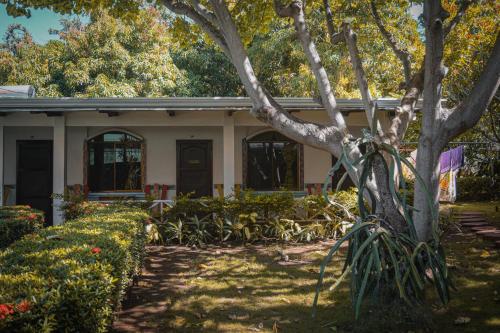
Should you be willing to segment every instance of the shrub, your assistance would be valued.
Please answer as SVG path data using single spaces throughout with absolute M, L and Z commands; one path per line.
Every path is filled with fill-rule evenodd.
M 457 178 L 457 200 L 462 201 L 472 201 L 493 200 L 497 199 L 500 192 L 500 177 L 493 179 L 489 177 L 476 177 L 470 176 L 468 177 L 461 177 Z
M 0 250 L 8 246 L 15 241 L 22 238 L 25 235 L 35 232 L 43 226 L 44 218 L 43 212 L 33 209 L 28 206 L 2 206 L 0 209 Z
M 242 192 L 238 197 L 221 199 L 217 198 L 204 198 L 200 200 L 191 200 L 188 195 L 177 198 L 174 206 L 164 211 L 165 225 L 159 227 L 164 240 L 181 244 L 194 245 L 200 245 L 212 242 L 237 241 L 243 242 L 266 241 L 311 241 L 317 239 L 336 237 L 345 231 L 345 226 L 352 222 L 352 216 L 346 216 L 345 209 L 356 214 L 357 191 L 351 190 L 338 192 L 334 200 L 337 205 L 330 204 L 321 196 L 309 196 L 295 200 L 291 192 L 277 192 L 269 194 L 259 194 L 250 191 Z
M 99 206 L 95 211 L 61 225 L 43 229 L 16 242 L 0 254 L 0 332 L 105 332 L 112 322 L 113 311 L 119 308 L 122 297 L 133 276 L 138 273 L 141 265 L 146 237 L 142 222 L 148 218 L 143 210 L 114 206 Z

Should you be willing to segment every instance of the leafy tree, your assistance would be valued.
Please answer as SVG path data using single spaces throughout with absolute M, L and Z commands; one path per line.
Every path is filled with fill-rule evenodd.
M 206 44 L 202 39 L 192 45 L 187 45 L 176 50 L 172 50 L 172 56 L 174 64 L 180 69 L 184 71 L 189 89 L 188 96 L 241 96 L 243 93 L 243 88 L 233 67 L 227 57 L 212 45 Z
M 189 95 L 188 82 L 183 71 L 176 67 L 172 59 L 170 50 L 175 47 L 157 9 L 140 10 L 136 16 L 126 21 L 113 17 L 103 11 L 91 16 L 91 22 L 84 26 L 78 21 L 63 21 L 63 29 L 57 32 L 61 41 L 51 41 L 44 45 L 36 45 L 29 37 L 15 43 L 15 53 L 11 51 L 12 47 L 6 49 L 0 53 L 0 84 L 32 84 L 37 90 L 38 96 L 115 97 Z

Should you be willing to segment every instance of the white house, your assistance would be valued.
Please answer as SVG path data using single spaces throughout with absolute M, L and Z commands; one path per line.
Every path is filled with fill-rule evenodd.
M 145 192 L 164 198 L 172 198 L 181 193 L 194 192 L 194 196 L 213 195 L 227 195 L 242 188 L 251 188 L 257 191 L 272 191 L 285 188 L 301 194 L 317 190 L 332 165 L 332 157 L 329 153 L 296 143 L 267 127 L 249 114 L 251 104 L 249 98 L 231 97 L 197 98 L 99 98 L 95 99 L 6 97 L 0 99 L 0 199 L 3 204 L 28 204 L 46 211 L 49 218 L 55 224 L 63 222 L 57 208 L 60 201 L 51 199 L 51 193 L 63 193 L 66 187 L 82 192 L 94 199 L 118 197 L 144 197 Z M 302 119 L 323 123 L 329 122 L 327 116 L 320 104 L 309 98 L 278 98 L 279 103 Z M 358 135 L 367 125 L 361 100 L 339 100 L 338 103 L 353 133 Z M 378 101 L 382 124 L 387 124 L 393 111 L 399 104 L 399 100 L 383 99 Z

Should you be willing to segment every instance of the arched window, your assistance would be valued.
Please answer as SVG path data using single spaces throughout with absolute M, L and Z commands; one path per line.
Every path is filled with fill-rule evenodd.
M 269 131 L 257 135 L 246 141 L 246 187 L 255 190 L 265 191 L 282 190 L 299 190 L 300 182 L 300 163 L 301 145 L 275 131 Z
M 128 133 L 117 131 L 111 131 L 99 135 L 89 140 L 88 141 L 88 182 L 89 190 L 93 192 L 106 191 L 140 191 L 142 187 L 142 174 L 143 170 L 142 165 L 143 158 L 142 139 Z

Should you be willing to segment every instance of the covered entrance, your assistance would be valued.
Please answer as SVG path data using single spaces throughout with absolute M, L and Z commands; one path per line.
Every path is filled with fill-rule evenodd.
M 53 151 L 53 143 L 49 140 L 17 140 L 17 158 L 16 191 L 16 204 L 21 205 L 29 205 L 34 208 L 44 211 L 46 218 L 46 225 L 52 225 L 52 201 L 51 196 L 53 192 L 53 175 L 52 171 Z
M 177 195 L 184 194 L 193 193 L 191 197 L 196 198 L 213 195 L 212 166 L 212 140 L 178 140 L 176 149 L 177 151 Z

